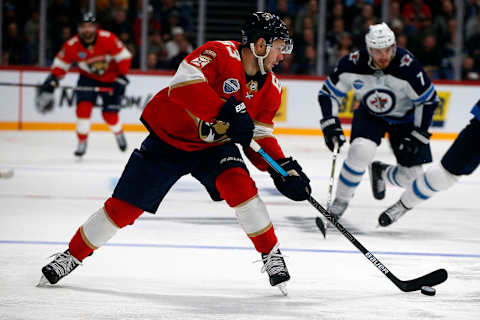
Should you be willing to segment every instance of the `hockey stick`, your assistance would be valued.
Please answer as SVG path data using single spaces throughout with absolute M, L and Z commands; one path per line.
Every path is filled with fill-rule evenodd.
M 91 87 L 87 86 L 60 86 L 57 88 L 64 89 L 71 89 L 75 91 L 88 91 L 101 92 L 105 92 L 111 94 L 113 94 L 113 88 L 109 87 L 99 87 L 95 86 Z M 42 85 L 41 84 L 19 83 L 0 82 L 0 86 L 10 86 L 29 87 L 33 87 L 38 88 Z
M 420 290 L 424 286 L 434 286 L 442 283 L 448 279 L 448 272 L 444 269 L 439 269 L 420 277 L 411 280 L 403 281 L 399 279 L 382 263 L 368 250 L 347 230 L 324 208 L 310 195 L 308 201 L 315 208 L 347 238 L 376 268 L 396 285 L 402 292 L 408 292 Z M 288 173 L 274 160 L 254 141 L 252 140 L 250 147 L 261 155 L 264 160 L 276 171 L 283 176 L 288 176 Z
M 332 162 L 330 178 L 328 192 L 328 196 L 327 203 L 326 207 L 329 208 L 331 203 L 334 180 L 335 170 L 336 166 L 336 162 L 337 156 L 339 152 L 339 145 L 337 140 L 335 138 L 334 143 L 334 147 L 332 159 Z M 326 227 L 324 222 L 321 217 L 317 216 L 315 220 L 317 226 L 325 237 L 326 233 Z

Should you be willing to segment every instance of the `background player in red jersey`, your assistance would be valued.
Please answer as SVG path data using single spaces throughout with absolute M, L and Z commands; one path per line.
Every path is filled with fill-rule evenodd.
M 36 102 L 37 108 L 41 111 L 53 108 L 53 90 L 58 87 L 59 81 L 68 71 L 72 63 L 77 62 L 80 72 L 80 76 L 78 80 L 78 86 L 95 87 L 113 87 L 113 93 L 88 91 L 76 91 L 77 106 L 76 110 L 77 120 L 76 128 L 79 144 L 74 154 L 81 157 L 86 153 L 87 140 L 90 129 L 90 120 L 92 108 L 99 94 L 102 98 L 103 102 L 102 116 L 115 136 L 119 149 L 125 151 L 127 147 L 126 141 L 119 118 L 120 103 L 125 91 L 126 86 L 129 82 L 126 75 L 130 67 L 132 56 L 121 41 L 111 32 L 97 28 L 95 16 L 90 13 L 86 13 L 82 17 L 78 26 L 78 34 L 67 41 L 55 58 L 51 69 L 51 73 L 40 88 L 40 92 Z
M 133 223 L 144 211 L 155 213 L 164 197 L 180 177 L 190 174 L 202 183 L 214 201 L 225 200 L 234 211 L 240 224 L 261 256 L 264 264 L 262 272 L 267 271 L 271 286 L 278 286 L 283 294 L 287 294 L 285 284 L 290 278 L 285 262 L 280 252 L 277 238 L 265 205 L 259 196 L 255 183 L 251 177 L 236 142 L 241 145 L 252 163 L 261 170 L 267 171 L 267 164 L 249 148 L 252 137 L 291 175 L 285 179 L 273 171 L 269 171 L 279 191 L 292 200 L 299 201 L 306 200 L 311 191 L 309 180 L 298 163 L 290 157 L 286 158 L 273 134 L 273 119 L 280 105 L 281 87 L 277 78 L 271 71 L 293 48 L 286 25 L 276 16 L 262 11 L 250 15 L 242 30 L 242 43 L 231 41 L 216 41 L 208 42 L 194 51 L 182 62 L 168 87 L 160 91 L 147 105 L 142 115 L 142 120 L 150 133 L 139 149 L 134 150 L 114 191 L 112 197 L 79 228 L 69 244 L 69 249 L 57 255 L 55 259 L 41 270 L 43 274 L 40 284 L 54 284 L 78 266 L 82 260 L 113 237 L 117 230 Z

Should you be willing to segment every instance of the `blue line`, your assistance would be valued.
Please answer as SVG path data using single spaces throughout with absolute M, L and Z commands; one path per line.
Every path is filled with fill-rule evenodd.
M 251 247 L 227 246 L 195 245 L 156 244 L 126 243 L 108 243 L 103 246 L 123 247 L 156 248 L 192 249 L 221 250 L 255 250 Z M 480 254 L 469 254 L 447 253 L 410 252 L 380 251 L 371 251 L 371 253 L 381 255 L 410 256 L 444 257 L 463 258 L 480 258 Z M 326 253 L 357 254 L 361 254 L 361 252 L 354 250 L 343 250 L 321 249 L 284 248 L 281 251 L 301 252 Z M 67 246 L 69 242 L 53 241 L 39 241 L 17 240 L 0 240 L 0 244 L 12 244 L 35 245 L 60 245 Z

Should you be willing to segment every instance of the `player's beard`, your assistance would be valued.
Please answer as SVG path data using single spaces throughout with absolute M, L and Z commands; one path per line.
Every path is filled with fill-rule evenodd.
M 80 37 L 84 43 L 89 44 L 93 43 L 95 39 L 95 32 L 86 32 L 79 34 Z

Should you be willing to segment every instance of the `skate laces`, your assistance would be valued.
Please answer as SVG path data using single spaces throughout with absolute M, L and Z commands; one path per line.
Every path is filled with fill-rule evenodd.
M 74 257 L 69 253 L 65 252 L 60 252 L 62 253 L 57 253 L 50 256 L 49 258 L 53 258 L 54 260 L 49 264 L 55 271 L 59 276 L 63 276 L 67 274 L 79 265 L 82 265 L 81 261 L 80 261 Z
M 280 243 L 277 243 L 267 256 L 266 255 L 259 260 L 254 261 L 254 263 L 256 263 L 262 261 L 264 264 L 262 268 L 261 269 L 261 273 L 264 273 L 265 271 L 270 275 L 279 274 L 277 273 L 285 272 L 285 266 L 284 259 L 282 258 L 287 257 L 278 252 L 279 244 Z

